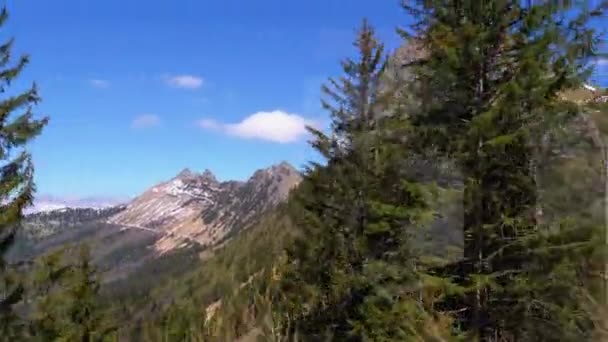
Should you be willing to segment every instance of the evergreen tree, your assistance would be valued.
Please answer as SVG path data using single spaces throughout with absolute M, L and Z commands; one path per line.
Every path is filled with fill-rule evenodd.
M 62 338 L 69 341 L 80 341 L 84 342 L 101 341 L 115 329 L 101 309 L 98 296 L 100 284 L 97 278 L 96 268 L 92 264 L 89 249 L 85 246 L 79 247 L 79 258 L 77 263 L 73 268 L 67 283 L 65 293 L 65 326 L 62 332 Z
M 65 315 L 63 311 L 66 299 L 60 289 L 65 285 L 66 277 L 71 270 L 71 265 L 66 265 L 64 259 L 64 250 L 59 250 L 42 257 L 37 263 L 32 271 L 33 277 L 31 288 L 28 292 L 28 296 L 33 307 L 29 319 L 31 340 L 40 341 L 51 341 L 56 340 L 61 337 L 64 326 Z
M 393 90 L 382 83 L 386 60 L 383 46 L 376 40 L 373 30 L 365 21 L 354 44 L 360 53 L 357 61 L 348 59 L 342 62 L 345 75 L 337 80 L 330 78 L 329 85 L 322 88 L 328 99 L 322 103 L 329 112 L 332 119 L 331 137 L 311 128 L 314 139 L 311 145 L 326 158 L 327 165 L 312 164 L 298 190 L 290 200 L 291 215 L 301 234 L 287 253 L 287 264 L 281 280 L 281 288 L 287 298 L 286 310 L 290 325 L 275 321 L 275 325 L 289 326 L 291 336 L 297 335 L 304 340 L 371 341 L 403 340 L 416 334 L 408 319 L 420 314 L 421 306 L 414 302 L 409 293 L 415 290 L 418 281 L 415 272 L 416 257 L 411 239 L 416 233 L 414 227 L 421 227 L 433 213 L 428 204 L 434 195 L 429 187 L 407 177 L 404 171 L 404 162 L 407 156 L 403 143 L 397 138 L 407 130 L 407 125 L 399 119 L 393 120 L 387 117 L 392 104 Z
M 166 311 L 161 319 L 162 323 L 160 325 L 163 331 L 156 334 L 162 335 L 164 341 L 182 341 L 205 342 L 211 339 L 206 322 L 205 309 L 196 307 L 191 301 L 190 303 L 172 304 Z
M 34 190 L 33 175 L 33 168 L 30 155 L 22 148 L 39 134 L 47 122 L 47 118 L 36 121 L 33 117 L 32 107 L 40 100 L 37 89 L 34 84 L 30 89 L 16 95 L 8 96 L 0 103 L 0 159 L 2 163 L 0 167 L 0 318 L 0 337 L 15 340 L 24 325 L 19 322 L 13 310 L 14 305 L 21 300 L 24 288 L 22 283 L 10 275 L 11 271 L 4 258 L 15 237 L 15 228 L 22 216 L 22 210 L 31 203 Z M 5 93 L 13 80 L 19 76 L 29 61 L 29 56 L 21 56 L 13 63 L 12 55 L 13 39 L 0 45 L 0 93 Z M 4 25 L 8 18 L 8 11 L 4 7 L 0 13 L 0 28 Z
M 405 37 L 418 43 L 425 49 L 424 57 L 409 65 L 416 77 L 414 90 L 420 103 L 417 113 L 412 113 L 413 136 L 411 140 L 420 150 L 434 149 L 455 160 L 464 176 L 464 254 L 462 260 L 437 270 L 438 275 L 454 280 L 465 293 L 465 297 L 451 297 L 442 303 L 442 310 L 459 312 L 458 326 L 470 332 L 470 339 L 482 341 L 561 340 L 579 340 L 589 337 L 588 319 L 580 308 L 578 294 L 581 278 L 580 272 L 590 245 L 592 227 L 564 223 L 548 228 L 537 222 L 538 197 L 534 149 L 549 123 L 579 114 L 579 107 L 558 97 L 561 92 L 581 85 L 588 74 L 588 62 L 593 56 L 597 38 L 589 25 L 590 19 L 601 14 L 602 10 L 576 7 L 568 2 L 561 5 L 549 1 L 536 3 L 504 0 L 474 1 L 408 1 L 404 6 L 417 20 Z

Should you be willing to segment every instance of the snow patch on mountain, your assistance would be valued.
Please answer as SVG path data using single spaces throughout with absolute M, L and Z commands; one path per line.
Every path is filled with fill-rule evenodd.
M 69 208 L 85 208 L 100 209 L 112 207 L 120 205 L 129 201 L 129 199 L 123 198 L 99 197 L 86 197 L 82 198 L 72 197 L 60 197 L 49 195 L 41 195 L 36 197 L 32 206 L 26 208 L 24 211 L 25 215 L 41 212 L 46 212 Z
M 155 246 L 160 253 L 182 246 L 186 239 L 204 246 L 210 246 L 220 241 L 232 231 L 242 228 L 256 216 L 285 200 L 290 190 L 300 182 L 301 174 L 286 162 L 265 169 L 256 171 L 247 182 L 228 181 L 220 183 L 209 169 L 200 174 L 185 168 L 174 178 L 153 187 L 129 203 L 124 210 L 109 218 L 107 222 L 135 229 L 152 230 L 164 235 Z

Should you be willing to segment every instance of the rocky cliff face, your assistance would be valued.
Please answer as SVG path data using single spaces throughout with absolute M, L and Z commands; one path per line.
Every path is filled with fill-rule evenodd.
M 301 176 L 289 163 L 282 163 L 255 172 L 251 178 L 244 182 L 233 181 L 219 182 L 209 170 L 199 174 L 186 169 L 181 172 L 174 178 L 153 187 L 129 203 L 124 210 L 109 218 L 108 223 L 122 226 L 126 229 L 137 229 L 157 233 L 160 237 L 155 246 L 161 253 L 189 243 L 194 243 L 204 246 L 211 246 L 219 242 L 230 234 L 244 228 L 259 215 L 286 198 L 290 190 L 300 182 Z

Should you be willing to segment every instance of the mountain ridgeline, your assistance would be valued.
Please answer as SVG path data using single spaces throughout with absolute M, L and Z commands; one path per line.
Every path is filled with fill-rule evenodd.
M 199 252 L 213 247 L 253 224 L 263 215 L 278 205 L 301 180 L 300 173 L 290 164 L 284 162 L 255 172 L 247 181 L 233 181 L 219 182 L 211 172 L 207 170 L 201 174 L 185 169 L 172 179 L 152 187 L 128 203 L 109 208 L 67 208 L 33 213 L 27 216 L 21 224 L 18 236 L 9 254 L 12 260 L 31 259 L 67 245 L 85 243 L 93 247 L 92 256 L 101 269 L 104 281 L 108 282 L 125 277 L 140 267 L 176 250 L 185 249 Z
M 282 163 L 256 172 L 245 182 L 232 181 L 218 182 L 212 173 L 207 170 L 201 174 L 194 173 L 186 168 L 171 180 L 153 187 L 129 203 L 124 210 L 109 218 L 109 223 L 155 233 L 160 237 L 155 246 L 161 253 L 192 242 L 206 248 L 215 245 L 231 234 L 245 227 L 261 214 L 287 198 L 289 191 L 297 185 L 301 179 L 300 173 L 287 163 Z

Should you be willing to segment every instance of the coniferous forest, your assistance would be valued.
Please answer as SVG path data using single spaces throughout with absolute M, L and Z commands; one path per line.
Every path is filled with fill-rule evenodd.
M 44 130 L 49 118 L 39 118 L 35 109 L 40 98 L 36 84 L 16 95 L 10 85 L 29 64 L 29 56 L 13 56 L 13 39 L 0 44 L 0 197 L 0 341 L 532 341 L 608 341 L 608 292 L 606 242 L 608 127 L 608 91 L 589 96 L 585 90 L 601 52 L 602 35 L 593 23 L 606 19 L 608 3 L 495 0 L 410 0 L 394 6 L 410 23 L 395 29 L 403 42 L 397 51 L 389 51 L 377 36 L 373 23 L 363 20 L 351 42 L 357 53 L 340 61 L 342 73 L 323 84 L 321 104 L 331 119 L 329 131 L 310 127 L 310 145 L 323 159 L 306 165 L 301 182 L 282 203 L 210 250 L 187 249 L 145 262 L 133 275 L 106 284 L 95 261 L 96 245 L 61 245 L 23 263 L 8 255 L 28 226 L 41 227 L 40 215 L 26 218 L 22 211 L 35 199 L 34 169 L 27 147 Z M 80 209 L 70 221 L 60 220 L 52 229 L 101 214 Z M 12 25 L 6 8 L 0 15 L 0 28 Z

